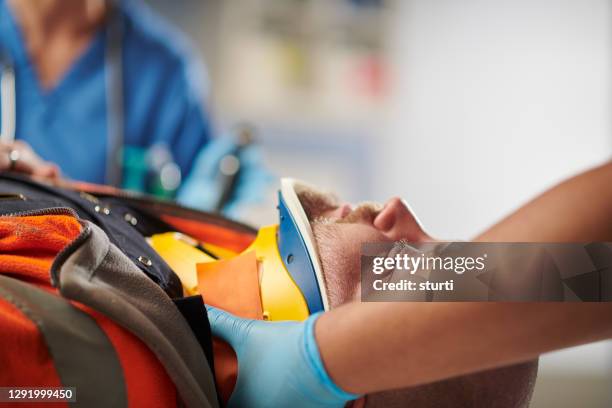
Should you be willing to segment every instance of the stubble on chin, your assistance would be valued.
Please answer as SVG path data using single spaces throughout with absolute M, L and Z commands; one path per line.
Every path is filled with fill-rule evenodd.
M 339 226 L 332 224 L 314 224 L 313 230 L 318 251 L 322 266 L 325 286 L 327 293 L 328 301 L 332 309 L 358 298 L 360 289 L 360 281 L 359 260 L 351 260 L 342 253 L 339 243 L 342 239 Z

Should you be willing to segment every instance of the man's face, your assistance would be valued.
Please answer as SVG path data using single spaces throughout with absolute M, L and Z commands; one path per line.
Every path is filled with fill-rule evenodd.
M 311 223 L 322 264 L 329 303 L 333 308 L 359 297 L 360 279 L 360 252 L 362 243 L 404 240 L 411 242 L 435 241 L 424 232 L 406 204 L 400 198 L 392 198 L 383 205 L 366 204 L 353 208 L 349 205 L 341 203 L 332 196 L 303 188 L 295 188 L 298 196 Z M 516 407 L 528 405 L 535 382 L 538 361 L 486 371 L 413 388 L 366 395 L 365 407 L 414 406 L 424 407 L 445 406 L 487 406 Z M 357 406 L 364 406 L 363 398 Z
M 359 294 L 361 244 L 371 242 L 391 242 L 401 240 L 412 242 L 420 242 L 432 240 L 423 230 L 405 202 L 397 197 L 390 199 L 383 205 L 372 203 L 365 203 L 355 207 L 339 201 L 331 195 L 318 192 L 308 188 L 297 189 L 298 196 L 311 223 L 322 264 L 325 281 L 331 308 L 354 299 Z

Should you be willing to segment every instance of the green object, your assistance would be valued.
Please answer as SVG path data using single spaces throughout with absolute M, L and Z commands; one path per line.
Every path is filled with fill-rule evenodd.
M 173 160 L 172 154 L 166 145 L 162 144 L 156 144 L 148 148 L 144 148 L 132 146 L 125 146 L 123 149 L 123 175 L 122 186 L 124 189 L 142 193 L 146 193 L 162 199 L 170 199 L 174 198 L 181 182 L 181 172 L 179 167 Z
M 147 192 L 147 175 L 149 171 L 147 161 L 147 152 L 144 148 L 129 146 L 124 146 L 122 155 L 123 159 L 123 173 L 122 188 L 133 191 L 140 192 Z

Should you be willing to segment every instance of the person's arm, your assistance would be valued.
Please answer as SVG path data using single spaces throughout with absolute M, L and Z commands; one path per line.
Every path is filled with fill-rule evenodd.
M 293 402 L 299 406 L 340 406 L 361 394 L 413 386 L 492 368 L 529 360 L 545 352 L 612 337 L 612 303 L 555 304 L 551 303 L 530 304 L 476 303 L 351 303 L 329 312 L 312 316 L 305 322 L 266 322 L 238 318 L 212 307 L 208 311 L 213 334 L 229 342 L 238 355 L 239 367 L 238 381 L 228 406 L 284 406 Z
M 390 304 L 370 303 L 346 305 L 321 317 L 316 332 L 323 358 L 333 378 L 337 375 L 339 385 L 347 390 L 362 393 L 379 390 L 380 387 L 395 388 L 420 384 L 488 368 L 506 365 L 534 358 L 545 352 L 601 339 L 612 337 L 612 304 L 509 303 L 396 303 Z M 502 241 L 549 242 L 606 241 L 612 239 L 612 163 L 607 163 L 567 180 L 545 192 L 474 239 L 486 242 Z M 371 355 L 380 364 L 359 366 L 360 360 L 348 359 L 345 365 L 343 354 L 357 354 Z M 356 343 L 351 341 L 344 342 L 341 332 L 346 330 L 354 338 L 370 340 Z M 388 349 L 400 350 L 407 345 L 408 352 L 393 355 Z M 380 346 L 366 347 L 375 344 L 375 338 L 380 338 Z M 412 329 L 398 336 L 406 326 Z M 364 374 L 369 380 L 360 379 Z M 342 314 L 335 319 L 334 313 Z
M 427 383 L 459 375 L 532 359 L 545 352 L 612 337 L 612 303 L 555 304 L 551 303 L 530 304 L 476 303 L 355 303 L 345 305 L 320 317 L 315 327 L 315 334 L 323 362 L 331 377 L 341 389 L 354 393 L 366 393 Z
M 545 242 L 606 241 L 612 240 L 612 161 L 571 178 L 557 185 L 534 199 L 478 236 L 473 240 L 487 242 L 504 241 Z

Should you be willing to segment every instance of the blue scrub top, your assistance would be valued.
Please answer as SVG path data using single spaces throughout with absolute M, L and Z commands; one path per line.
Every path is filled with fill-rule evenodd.
M 196 155 L 210 139 L 211 129 L 203 100 L 206 90 L 206 74 L 200 59 L 195 56 L 185 38 L 171 27 L 139 0 L 118 2 L 123 18 L 123 50 L 124 145 L 145 148 L 162 141 L 168 145 L 184 176 L 190 172 Z M 16 137 L 29 143 L 42 158 L 58 164 L 64 174 L 70 178 L 97 183 L 105 183 L 107 153 L 107 108 L 105 76 L 106 29 L 101 29 L 59 82 L 50 90 L 42 89 L 33 65 L 27 54 L 21 32 L 4 0 L 0 0 L 0 47 L 13 62 L 16 74 L 17 114 Z

